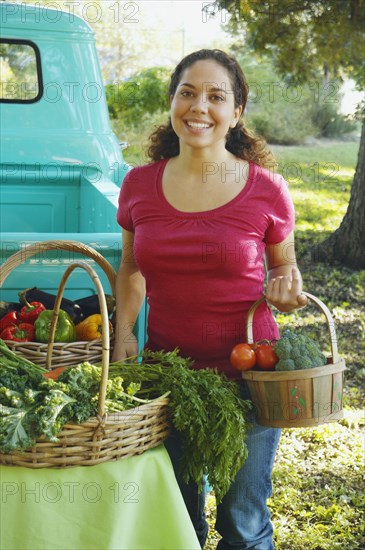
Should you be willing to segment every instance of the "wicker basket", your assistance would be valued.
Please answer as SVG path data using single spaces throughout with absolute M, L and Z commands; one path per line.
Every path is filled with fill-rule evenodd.
M 58 435 L 58 442 L 50 442 L 41 437 L 32 448 L 22 452 L 0 454 L 0 464 L 23 466 L 34 469 L 45 468 L 63 468 L 77 466 L 89 466 L 126 457 L 137 455 L 162 443 L 169 433 L 168 405 L 169 399 L 163 396 L 143 405 L 115 414 L 105 415 L 105 400 L 109 366 L 109 331 L 107 306 L 101 283 L 95 271 L 83 260 L 69 265 L 62 277 L 54 308 L 54 314 L 51 325 L 51 340 L 48 346 L 47 355 L 47 364 L 51 363 L 54 336 L 60 305 L 65 284 L 68 277 L 73 270 L 78 267 L 85 269 L 92 278 L 97 289 L 103 323 L 102 344 L 102 371 L 99 394 L 98 407 L 98 416 L 81 424 L 71 423 L 66 424 Z
M 113 296 L 115 293 L 115 281 L 116 275 L 114 269 L 104 257 L 92 248 L 78 241 L 57 240 L 53 241 L 44 241 L 32 244 L 20 250 L 8 258 L 0 267 L 0 289 L 7 278 L 14 269 L 23 263 L 29 258 L 46 251 L 59 250 L 68 251 L 86 256 L 92 259 L 102 268 L 108 279 Z M 63 366 L 76 365 L 83 361 L 100 362 L 102 355 L 102 343 L 101 339 L 97 339 L 90 341 L 77 341 L 69 343 L 61 343 L 57 342 L 53 344 L 52 368 Z M 34 363 L 40 365 L 44 365 L 46 360 L 48 344 L 35 342 L 22 342 L 6 341 L 6 343 L 11 350 L 25 357 Z
M 323 367 L 291 371 L 262 371 L 250 370 L 242 373 L 242 377 L 247 383 L 256 414 L 256 419 L 259 424 L 272 427 L 305 427 L 338 421 L 343 415 L 342 404 L 343 384 L 345 365 L 344 360 L 338 356 L 336 336 L 333 318 L 327 307 L 318 298 L 306 292 L 302 292 L 318 306 L 325 315 L 329 330 L 332 355 Z M 248 312 L 247 323 L 247 343 L 253 343 L 253 316 L 257 308 L 266 298 L 262 298 L 255 303 Z

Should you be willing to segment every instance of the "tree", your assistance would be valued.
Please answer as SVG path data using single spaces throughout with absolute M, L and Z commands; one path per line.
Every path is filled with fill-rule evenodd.
M 168 110 L 167 90 L 169 81 L 170 71 L 162 67 L 155 67 L 140 71 L 132 75 L 131 78 L 117 85 L 110 84 L 106 86 L 106 95 L 111 118 L 123 120 L 125 124 L 138 126 L 141 122 L 147 113 L 152 114 Z
M 270 54 L 276 67 L 286 80 L 294 84 L 301 84 L 317 78 L 318 72 L 322 71 L 325 86 L 329 81 L 330 74 L 334 79 L 344 74 L 354 79 L 359 89 L 363 88 L 365 83 L 365 0 L 265 0 L 261 1 L 245 0 L 216 0 L 215 5 L 216 10 L 226 10 L 232 15 L 228 25 L 232 33 L 244 39 L 257 53 Z M 362 109 L 362 128 L 358 160 L 353 182 L 348 208 L 339 228 L 312 251 L 312 258 L 332 263 L 337 262 L 355 269 L 365 268 L 365 124 L 364 109 Z
M 34 4 L 41 7 L 41 19 L 47 22 L 55 19 L 50 10 L 57 10 L 64 11 L 71 20 L 75 15 L 83 18 L 90 26 L 95 33 L 99 61 L 104 83 L 109 84 L 122 82 L 138 71 L 144 69 L 150 65 L 154 66 L 157 58 L 166 60 L 170 64 L 174 64 L 169 57 L 172 53 L 180 50 L 181 37 L 174 33 L 169 34 L 169 49 L 166 53 L 166 46 L 163 40 L 155 40 L 158 35 L 158 29 L 153 27 L 145 29 L 141 22 L 147 18 L 144 12 L 150 3 L 132 2 L 128 0 L 25 0 L 19 1 L 19 7 L 23 17 L 31 19 L 33 11 L 29 4 Z M 153 48 L 150 47 L 153 41 Z

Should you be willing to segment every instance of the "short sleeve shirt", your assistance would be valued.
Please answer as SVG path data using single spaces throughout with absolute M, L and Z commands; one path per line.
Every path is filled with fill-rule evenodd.
M 238 195 L 222 206 L 204 212 L 183 212 L 176 209 L 165 198 L 162 187 L 162 175 L 168 159 L 132 169 L 126 176 L 121 187 L 117 220 L 124 229 L 134 233 L 134 254 L 140 270 L 146 281 L 146 290 L 149 307 L 148 326 L 148 347 L 153 350 L 162 349 L 168 351 L 178 347 L 182 355 L 194 359 L 196 368 L 215 367 L 235 379 L 237 375 L 229 364 L 229 353 L 236 343 L 245 341 L 247 311 L 254 301 L 262 297 L 265 280 L 265 245 L 282 242 L 294 228 L 294 210 L 287 183 L 281 176 L 250 162 L 246 185 Z M 278 337 L 277 328 L 269 308 L 265 304 L 256 311 L 254 323 L 255 340 Z

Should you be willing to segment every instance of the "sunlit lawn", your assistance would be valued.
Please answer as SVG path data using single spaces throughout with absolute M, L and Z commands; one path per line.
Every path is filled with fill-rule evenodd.
M 278 170 L 288 181 L 296 209 L 296 231 L 312 230 L 318 232 L 327 231 L 331 232 L 338 227 L 346 211 L 348 201 L 357 158 L 358 145 L 354 143 L 332 143 L 326 141 L 316 147 L 282 147 L 276 146 L 272 147 L 279 165 Z

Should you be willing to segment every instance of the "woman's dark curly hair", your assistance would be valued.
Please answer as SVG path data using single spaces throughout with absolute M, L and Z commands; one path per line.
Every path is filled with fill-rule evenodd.
M 202 60 L 213 60 L 222 65 L 229 73 L 233 89 L 235 101 L 235 108 L 241 105 L 243 114 L 247 102 L 249 89 L 246 79 L 238 62 L 220 49 L 202 49 L 186 56 L 179 62 L 171 76 L 168 92 L 168 97 L 174 96 L 184 70 L 196 62 Z M 244 127 L 243 122 L 239 121 L 236 126 L 228 131 L 226 141 L 226 149 L 238 158 L 252 161 L 261 166 L 273 165 L 274 161 L 272 154 L 266 147 L 266 141 Z M 177 156 L 180 150 L 178 137 L 173 129 L 170 117 L 168 123 L 160 126 L 149 136 L 148 156 L 154 161 Z

